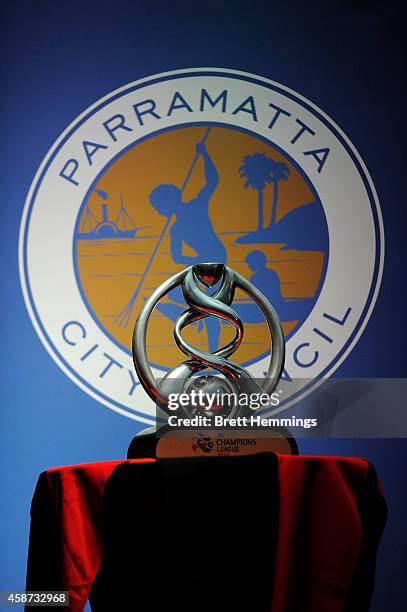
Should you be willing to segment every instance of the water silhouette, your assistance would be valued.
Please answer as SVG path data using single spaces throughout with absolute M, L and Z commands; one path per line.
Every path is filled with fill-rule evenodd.
M 296 208 L 288 213 L 281 219 L 272 225 L 257 231 L 248 233 L 236 239 L 235 243 L 246 244 L 282 244 L 282 249 L 292 249 L 310 251 L 321 251 L 328 254 L 328 231 L 325 216 L 322 208 L 320 204 L 316 202 L 311 202 Z

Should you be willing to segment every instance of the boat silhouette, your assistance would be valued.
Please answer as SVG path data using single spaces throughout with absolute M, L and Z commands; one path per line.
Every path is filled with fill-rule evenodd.
M 122 195 L 120 199 L 121 204 L 119 213 L 115 221 L 109 218 L 108 207 L 107 203 L 101 204 L 102 219 L 99 220 L 87 204 L 84 216 L 79 229 L 78 235 L 78 239 L 95 240 L 101 239 L 126 238 L 134 238 L 139 230 L 148 226 L 137 227 L 124 206 Z M 103 196 L 103 200 L 107 198 L 107 194 Z

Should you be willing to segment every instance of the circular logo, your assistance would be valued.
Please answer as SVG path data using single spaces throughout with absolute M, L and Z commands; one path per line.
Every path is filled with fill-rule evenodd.
M 284 86 L 258 76 L 222 69 L 189 69 L 157 75 L 130 84 L 106 96 L 80 116 L 60 137 L 41 164 L 27 197 L 20 232 L 20 272 L 26 305 L 36 330 L 50 354 L 68 376 L 93 397 L 111 409 L 148 424 L 155 419 L 155 407 L 140 387 L 131 360 L 131 338 L 135 319 L 145 300 L 162 281 L 192 264 L 210 261 L 224 262 L 250 280 L 272 302 L 281 319 L 286 341 L 285 379 L 298 382 L 285 392 L 280 410 L 307 393 L 341 364 L 357 341 L 370 316 L 378 292 L 383 264 L 383 232 L 380 210 L 374 186 L 359 155 L 344 133 L 315 105 Z M 148 352 L 158 378 L 185 358 L 172 340 L 174 321 L 185 308 L 182 292 L 175 289 L 159 304 L 149 325 Z M 245 337 L 234 358 L 258 378 L 264 375 L 269 339 L 267 326 L 258 307 L 237 291 L 234 307 L 245 324 Z M 212 319 L 192 325 L 186 335 L 191 344 L 212 352 L 232 338 L 231 326 Z

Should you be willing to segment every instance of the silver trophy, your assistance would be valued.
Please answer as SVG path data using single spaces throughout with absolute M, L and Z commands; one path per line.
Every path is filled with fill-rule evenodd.
M 169 414 L 169 394 L 186 394 L 202 391 L 200 395 L 217 392 L 228 397 L 244 393 L 248 395 L 258 393 L 271 395 L 279 381 L 283 370 L 285 353 L 284 335 L 276 312 L 267 298 L 251 283 L 238 273 L 222 263 L 203 263 L 189 267 L 173 276 L 160 285 L 145 303 L 137 318 L 133 333 L 132 351 L 134 364 L 138 377 L 146 392 L 159 408 Z M 147 356 L 146 338 L 149 319 L 154 308 L 165 295 L 181 284 L 185 301 L 189 307 L 176 319 L 174 329 L 174 339 L 180 350 L 189 358 L 171 370 L 162 379 L 157 380 L 153 374 Z M 241 289 L 255 301 L 261 310 L 268 325 L 272 341 L 269 364 L 265 377 L 259 382 L 244 368 L 228 359 L 237 350 L 242 340 L 244 331 L 242 321 L 231 305 L 233 301 L 236 288 Z M 229 343 L 213 352 L 205 352 L 189 344 L 182 335 L 182 330 L 189 325 L 213 315 L 235 327 L 235 336 Z M 211 417 L 214 410 L 209 410 L 205 404 L 191 404 L 178 407 L 178 417 L 189 418 L 201 413 Z M 215 407 L 221 411 L 224 418 L 231 419 L 247 415 L 249 408 L 237 402 Z M 212 294 L 207 293 L 211 288 L 215 288 Z

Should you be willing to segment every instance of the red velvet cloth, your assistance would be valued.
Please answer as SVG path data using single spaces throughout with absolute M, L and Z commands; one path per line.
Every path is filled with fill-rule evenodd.
M 313 457 L 280 455 L 278 474 L 280 495 L 279 500 L 279 524 L 273 593 L 272 612 L 284 612 L 293 609 L 315 612 L 337 612 L 368 609 L 373 584 L 365 584 L 374 578 L 375 555 L 386 516 L 386 509 L 381 488 L 371 464 L 364 459 L 333 457 Z M 353 600 L 351 594 L 355 578 L 365 582 L 356 586 Z M 364 575 L 358 576 L 361 560 L 369 553 L 361 571 Z M 300 593 L 301 602 L 296 602 L 296 593 Z
M 375 557 L 386 516 L 385 502 L 374 469 L 367 460 L 350 458 L 295 456 L 273 454 L 277 457 L 278 501 L 278 532 L 273 576 L 269 577 L 273 592 L 271 612 L 347 612 L 368 610 L 373 585 Z M 48 486 L 50 517 L 56 517 L 52 539 L 60 541 L 50 556 L 61 556 L 60 584 L 47 584 L 38 567 L 38 514 L 32 511 L 27 590 L 61 588 L 70 592 L 70 611 L 78 612 L 83 610 L 102 559 L 104 547 L 104 533 L 102 503 L 106 482 L 116 467 L 123 464 L 154 463 L 155 459 L 135 459 L 126 461 L 112 461 L 49 469 L 36 496 L 36 504 L 40 503 Z M 267 563 L 266 557 L 255 562 Z
M 48 481 L 56 512 L 61 518 L 61 534 L 63 562 L 63 574 L 64 588 L 70 592 L 70 608 L 73 612 L 82 611 L 85 605 L 94 580 L 100 565 L 103 553 L 103 515 L 101 511 L 104 488 L 109 477 L 113 471 L 123 461 L 109 461 L 50 469 L 47 472 Z M 144 459 L 130 460 L 129 463 L 143 463 L 154 462 L 154 459 Z

